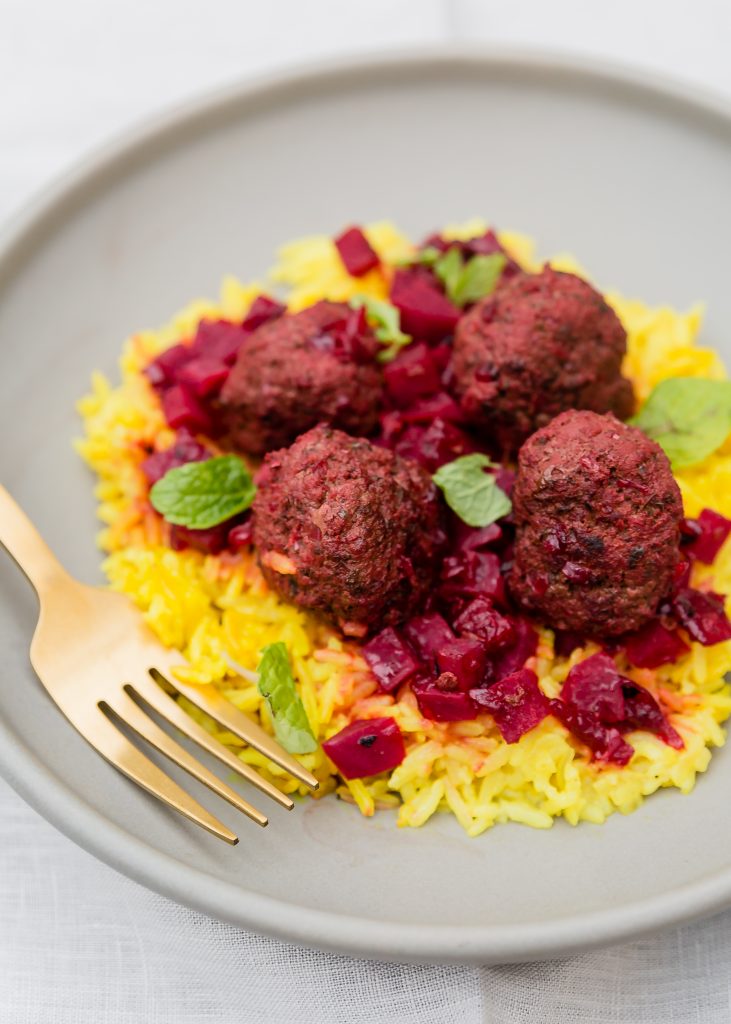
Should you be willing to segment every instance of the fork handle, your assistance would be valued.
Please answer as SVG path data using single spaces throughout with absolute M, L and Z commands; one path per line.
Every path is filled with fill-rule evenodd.
M 21 568 L 39 594 L 47 585 L 60 577 L 67 577 L 66 572 L 30 520 L 17 504 L 4 487 L 0 483 L 0 541 Z

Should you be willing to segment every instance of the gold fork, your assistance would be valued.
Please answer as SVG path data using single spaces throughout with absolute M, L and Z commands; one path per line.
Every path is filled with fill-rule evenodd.
M 152 719 L 142 705 L 147 705 L 192 740 L 287 809 L 291 809 L 294 801 L 228 750 L 196 722 L 160 686 L 154 676 L 163 678 L 178 692 L 228 730 L 312 789 L 318 789 L 318 780 L 258 726 L 223 697 L 214 687 L 186 684 L 176 680 L 171 670 L 183 663 L 182 655 L 161 646 L 130 601 L 123 595 L 82 584 L 67 574 L 30 521 L 0 484 L 0 540 L 32 583 L 40 601 L 40 615 L 30 648 L 31 663 L 48 693 L 71 723 L 98 752 L 141 787 L 210 832 L 234 845 L 239 838 L 202 806 L 145 755 L 119 729 L 121 723 L 260 825 L 267 825 L 268 819 L 189 753 Z

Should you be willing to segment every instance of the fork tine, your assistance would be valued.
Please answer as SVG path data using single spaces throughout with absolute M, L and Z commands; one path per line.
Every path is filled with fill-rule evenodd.
M 148 792 L 204 829 L 232 845 L 238 844 L 238 837 L 179 786 L 155 764 L 144 755 L 121 733 L 99 707 L 92 706 L 93 719 L 86 713 L 83 720 L 73 722 L 87 741 L 114 766 Z
M 166 674 L 155 669 L 161 675 L 181 694 L 229 730 L 277 764 L 313 790 L 319 788 L 319 781 L 258 725 L 241 712 L 212 686 L 199 686 L 181 682 L 170 674 Z
M 234 790 L 221 780 L 167 734 L 123 689 L 118 694 L 105 700 L 100 706 L 105 710 L 109 708 L 127 725 L 146 741 L 190 774 L 261 826 L 267 825 L 268 819 Z
M 151 677 L 139 675 L 130 685 L 131 690 L 190 739 L 195 742 L 288 810 L 293 808 L 295 802 L 270 782 L 262 777 L 251 767 L 243 762 L 190 717 Z

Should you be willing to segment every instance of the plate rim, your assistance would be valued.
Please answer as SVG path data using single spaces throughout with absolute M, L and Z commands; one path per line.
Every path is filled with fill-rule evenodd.
M 90 806 L 32 752 L 0 718 L 0 773 L 22 798 L 72 841 L 127 877 L 188 907 L 226 922 L 286 941 L 342 954 L 408 962 L 501 962 L 552 958 L 624 940 L 719 911 L 731 903 L 731 867 L 648 900 L 545 922 L 494 926 L 422 925 L 380 921 L 303 907 L 256 893 L 184 864 L 135 837 Z M 715 120 L 731 134 L 731 102 L 709 90 L 664 75 L 605 60 L 586 59 L 570 54 L 504 47 L 451 45 L 305 62 L 213 90 L 147 118 L 91 152 L 30 199 L 0 229 L 0 287 L 22 270 L 26 255 L 41 247 L 56 224 L 71 217 L 90 190 L 96 193 L 135 165 L 178 143 L 206 122 L 282 98 L 301 88 L 332 88 L 340 81 L 376 80 L 385 72 L 407 76 L 430 70 L 448 73 L 469 70 L 561 77 L 605 88 L 629 90 Z

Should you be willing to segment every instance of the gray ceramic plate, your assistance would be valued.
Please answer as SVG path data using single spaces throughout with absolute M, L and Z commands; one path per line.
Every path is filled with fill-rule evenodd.
M 731 116 L 721 105 L 670 86 L 556 60 L 461 53 L 366 61 L 235 89 L 160 121 L 93 160 L 34 205 L 7 234 L 0 257 L 0 474 L 71 569 L 89 582 L 99 579 L 91 480 L 70 448 L 77 426 L 72 406 L 95 366 L 113 374 L 121 338 L 140 325 L 155 325 L 196 294 L 211 294 L 228 270 L 247 278 L 262 272 L 278 242 L 310 232 L 333 232 L 345 223 L 389 217 L 417 236 L 442 223 L 482 213 L 498 224 L 535 234 L 545 252 L 567 249 L 579 255 L 602 283 L 649 300 L 685 306 L 701 296 L 708 301 L 707 340 L 731 347 L 731 299 L 727 257 L 731 226 Z M 721 908 L 731 903 L 731 753 L 721 751 L 691 797 L 668 791 L 655 796 L 637 813 L 599 827 L 558 825 L 547 833 L 506 825 L 471 841 L 445 816 L 419 831 L 397 830 L 389 815 L 366 821 L 351 807 L 331 799 L 276 814 L 264 833 L 240 819 L 242 843 L 231 850 L 161 808 L 96 756 L 57 713 L 28 669 L 27 648 L 36 613 L 35 598 L 8 560 L 0 568 L 0 767 L 12 784 L 53 823 L 99 857 L 148 886 L 217 917 L 307 945 L 393 959 L 498 961 L 546 957 L 620 939 Z M 214 807 L 230 823 L 230 807 Z

